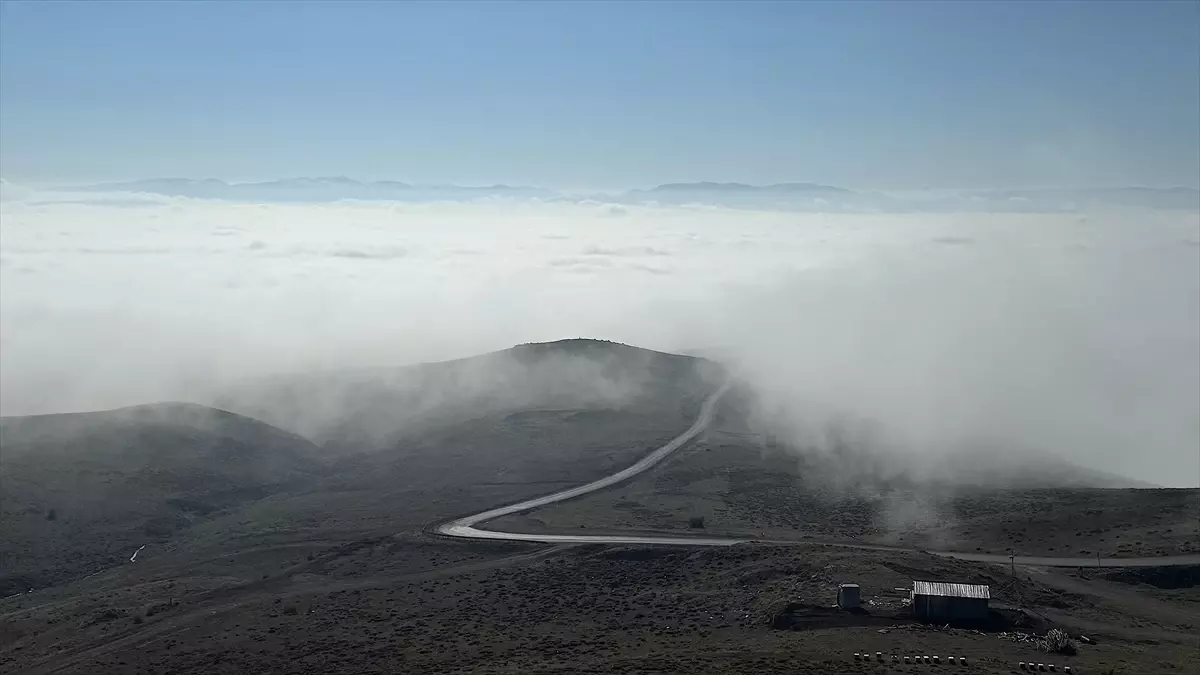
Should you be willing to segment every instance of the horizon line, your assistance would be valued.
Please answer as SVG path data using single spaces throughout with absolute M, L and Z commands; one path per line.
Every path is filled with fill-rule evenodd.
M 0 175 L 0 183 L 16 186 L 48 189 L 113 187 L 158 181 L 174 181 L 198 183 L 218 183 L 227 187 L 262 185 L 295 181 L 310 181 L 343 182 L 360 185 L 388 185 L 420 189 L 459 189 L 480 190 L 489 189 L 542 190 L 569 195 L 583 193 L 616 194 L 653 190 L 670 186 L 710 186 L 743 187 L 760 189 L 784 186 L 801 186 L 858 192 L 923 193 L 952 192 L 1013 192 L 1017 191 L 1040 192 L 1075 190 L 1104 191 L 1122 190 L 1191 191 L 1200 192 L 1200 182 L 1194 185 L 1174 184 L 1089 184 L 1021 186 L 991 186 L 859 187 L 842 185 L 831 182 L 799 181 L 779 181 L 764 183 L 755 183 L 732 180 L 684 180 L 660 182 L 648 186 L 619 188 L 609 187 L 558 187 L 529 183 L 509 183 L 501 181 L 472 184 L 447 182 L 433 182 L 425 183 L 393 178 L 357 179 L 343 174 L 312 176 L 299 175 L 256 180 L 231 180 L 212 176 L 192 177 L 175 175 L 153 176 L 139 178 L 78 181 L 28 181 L 16 180 Z

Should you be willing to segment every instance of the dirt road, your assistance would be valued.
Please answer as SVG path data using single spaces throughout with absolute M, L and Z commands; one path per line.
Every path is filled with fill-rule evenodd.
M 652 468 L 697 437 L 711 422 L 716 406 L 732 385 L 725 383 L 703 402 L 698 419 L 684 432 L 631 466 L 611 475 L 589 483 L 520 502 L 495 508 L 430 526 L 429 531 L 441 536 L 477 540 L 498 540 L 558 544 L 587 544 L 711 546 L 728 546 L 753 543 L 823 545 L 886 551 L 912 552 L 916 549 L 808 539 L 801 541 L 716 537 L 686 537 L 640 533 L 625 535 L 618 534 L 536 533 L 508 532 L 479 528 L 482 524 L 495 519 L 575 498 L 622 483 Z M 1141 567 L 1200 564 L 1200 554 L 1130 558 L 1099 558 L 1016 556 L 948 551 L 925 551 L 931 554 L 976 562 L 997 563 L 1047 567 Z

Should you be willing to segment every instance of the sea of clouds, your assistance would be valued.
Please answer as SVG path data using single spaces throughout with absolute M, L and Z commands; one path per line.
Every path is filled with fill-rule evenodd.
M 1045 213 L 824 213 L 513 198 L 452 202 L 239 203 L 158 195 L 53 192 L 5 183 L 0 200 L 0 412 L 11 415 L 98 409 L 167 399 L 207 401 L 227 383 L 260 375 L 450 359 L 533 341 L 592 336 L 668 351 L 720 347 L 759 389 L 772 415 L 793 422 L 799 435 L 826 419 L 846 415 L 872 420 L 897 446 L 936 447 L 976 438 L 1055 453 L 1093 467 L 1164 485 L 1200 484 L 1200 216 L 1191 210 L 1118 209 Z

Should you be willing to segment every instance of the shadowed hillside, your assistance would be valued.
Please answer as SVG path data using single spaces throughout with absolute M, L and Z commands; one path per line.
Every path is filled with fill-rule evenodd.
M 164 538 L 220 510 L 260 498 L 312 477 L 319 471 L 319 448 L 301 437 L 236 414 L 192 404 L 167 403 L 100 412 L 6 418 L 0 423 L 0 443 L 3 447 L 2 515 L 5 566 L 0 582 L 0 595 L 51 583 L 78 570 L 125 561 L 139 545 Z
M 306 376 L 253 383 L 220 400 L 219 409 L 184 403 L 163 403 L 102 412 L 5 418 L 0 429 L 4 455 L 3 506 L 4 566 L 0 595 L 48 585 L 124 562 L 141 544 L 156 543 L 156 552 L 240 547 L 250 540 L 304 536 L 317 529 L 333 539 L 367 527 L 396 531 L 418 527 L 447 513 L 429 510 L 431 501 L 472 488 L 491 493 L 506 486 L 588 481 L 631 463 L 690 424 L 701 401 L 715 385 L 716 366 L 706 361 L 596 340 L 567 340 L 518 347 L 472 358 L 409 367 Z
M 921 554 L 755 544 L 705 550 L 467 542 L 427 536 L 429 523 L 593 480 L 628 465 L 687 428 L 723 373 L 712 362 L 590 340 L 527 345 L 470 359 L 396 369 L 280 379 L 238 391 L 240 405 L 295 429 L 311 429 L 322 445 L 241 415 L 190 404 L 162 404 L 105 412 L 4 420 L 4 590 L 35 592 L 0 599 L 0 668 L 17 672 L 259 672 L 285 662 L 294 672 L 457 672 L 495 663 L 487 672 L 579 671 L 761 672 L 763 652 L 797 672 L 841 672 L 852 648 L 967 653 L 980 672 L 1001 672 L 988 665 L 1031 658 L 1031 646 L 982 634 L 926 630 L 902 617 L 903 588 L 913 577 L 990 583 L 995 601 L 1020 604 L 1039 617 L 1102 638 L 1101 647 L 1082 646 L 1075 664 L 1090 672 L 1142 658 L 1132 639 L 1150 639 L 1165 667 L 1194 665 L 1189 587 L 1158 598 L 1130 597 L 1124 578 L 1107 583 L 1042 571 L 1015 584 L 1001 569 Z M 815 450 L 791 445 L 755 429 L 735 392 L 703 437 L 651 471 L 612 489 L 494 521 L 492 525 L 596 533 L 611 530 L 690 530 L 697 514 L 708 534 L 764 534 L 777 539 L 875 538 L 888 533 L 886 515 L 905 505 L 882 492 L 934 495 L 928 476 L 906 476 L 848 435 Z M 978 486 L 914 510 L 908 546 L 951 537 L 965 547 L 1018 544 L 1025 550 L 1071 542 L 1067 554 L 1100 542 L 1165 545 L 1189 533 L 1175 521 L 1194 510 L 1195 496 L 1184 491 L 995 489 Z M 871 615 L 867 625 L 828 609 L 839 582 L 860 582 Z M 785 609 L 807 641 L 772 627 Z M 1183 587 L 1188 580 L 1164 574 L 1132 580 Z M 1065 467 L 1036 474 L 1053 482 L 1072 475 Z M 148 543 L 133 565 L 128 557 Z
M 533 343 L 470 358 L 390 369 L 357 370 L 282 377 L 248 383 L 218 400 L 218 407 L 236 410 L 341 450 L 377 449 L 394 446 L 399 438 L 410 438 L 447 425 L 504 411 L 537 410 L 603 409 L 633 411 L 643 414 L 691 415 L 720 376 L 719 368 L 709 361 L 598 340 L 576 339 L 544 343 Z

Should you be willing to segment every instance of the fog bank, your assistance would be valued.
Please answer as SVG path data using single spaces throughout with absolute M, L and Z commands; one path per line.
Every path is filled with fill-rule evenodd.
M 1200 485 L 1200 219 L 1188 211 L 1117 210 L 1088 213 L 973 213 L 835 214 L 511 200 L 458 203 L 239 204 L 177 197 L 71 198 L 7 186 L 0 212 L 0 408 L 5 415 L 87 410 L 169 399 L 209 402 L 231 382 L 274 374 L 395 365 L 468 356 L 525 342 L 587 336 L 670 351 L 719 346 L 761 393 L 762 415 L 803 443 L 820 445 L 832 419 L 869 421 L 876 443 L 901 456 L 977 446 L 1052 453 L 1070 461 L 1164 485 Z

